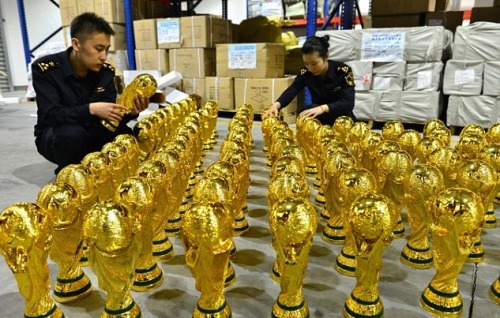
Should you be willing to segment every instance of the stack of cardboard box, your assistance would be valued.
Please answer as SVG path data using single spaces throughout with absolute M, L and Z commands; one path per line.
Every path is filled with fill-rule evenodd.
M 372 0 L 371 15 L 372 27 L 378 28 L 391 27 L 402 27 L 431 26 L 442 26 L 454 32 L 457 26 L 462 25 L 464 11 L 447 11 L 447 0 Z

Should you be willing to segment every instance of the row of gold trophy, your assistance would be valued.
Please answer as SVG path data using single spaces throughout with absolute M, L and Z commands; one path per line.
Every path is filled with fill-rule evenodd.
M 120 135 L 97 152 L 90 153 L 80 163 L 67 166 L 58 173 L 55 182 L 48 184 L 41 189 L 35 203 L 24 202 L 13 204 L 6 208 L 0 216 L 0 251 L 14 275 L 20 292 L 25 301 L 24 317 L 64 317 L 63 313 L 50 296 L 48 257 L 59 266 L 52 297 L 58 302 L 66 303 L 81 299 L 91 294 L 92 288 L 90 280 L 81 267 L 88 264 L 97 277 L 100 288 L 108 293 L 101 317 L 141 317 L 140 309 L 131 297 L 130 290 L 145 291 L 160 286 L 164 278 L 161 268 L 157 264 L 157 260 L 167 260 L 173 256 L 173 247 L 168 237 L 180 233 L 182 211 L 187 211 L 196 173 L 200 174 L 201 160 L 204 151 L 211 150 L 216 142 L 216 128 L 218 105 L 212 101 L 200 108 L 194 99 L 190 98 L 157 110 L 148 117 L 138 121 L 133 130 L 135 135 Z M 150 95 L 143 89 L 156 91 L 156 81 L 148 75 L 140 75 L 126 88 L 122 96 L 131 99 L 137 94 Z M 183 237 L 190 237 L 197 229 L 183 229 Z
M 382 317 L 383 309 L 377 286 L 384 251 L 393 239 L 403 237 L 405 230 L 401 214 L 405 206 L 410 232 L 408 241 L 401 253 L 401 263 L 417 269 L 436 268 L 436 274 L 420 296 L 421 307 L 433 314 L 445 317 L 456 317 L 464 310 L 457 277 L 465 262 L 481 262 L 484 258 L 484 250 L 480 238 L 482 228 L 495 228 L 496 221 L 493 203 L 498 193 L 497 174 L 500 170 L 500 123 L 486 130 L 476 125 L 467 125 L 462 131 L 456 144 L 452 147 L 450 130 L 439 120 L 428 121 L 422 133 L 406 128 L 398 121 L 387 122 L 380 133 L 371 130 L 365 122 L 353 122 L 349 117 L 339 117 L 332 126 L 322 125 L 315 118 L 297 117 L 296 136 L 288 125 L 276 117 L 264 119 L 262 125 L 265 148 L 271 170 L 268 196 L 271 224 L 278 261 L 273 270 L 274 277 L 287 276 L 284 266 L 295 266 L 295 270 L 283 285 L 277 307 L 273 307 L 273 317 L 292 317 L 287 311 L 295 311 L 294 317 L 308 317 L 307 306 L 302 298 L 301 287 L 309 249 L 316 226 L 314 217 L 310 215 L 309 190 L 305 175 L 317 176 L 313 186 L 318 190 L 314 201 L 323 208 L 319 216 L 327 222 L 322 239 L 328 243 L 344 245 L 334 264 L 340 274 L 356 277 L 357 282 L 343 309 L 344 317 Z M 500 282 L 498 278 L 491 286 L 490 297 L 500 305 Z M 276 228 L 292 222 L 284 239 Z M 427 237 L 432 233 L 432 247 Z

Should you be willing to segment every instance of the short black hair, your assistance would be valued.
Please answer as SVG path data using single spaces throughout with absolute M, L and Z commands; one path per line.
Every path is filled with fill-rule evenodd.
M 302 54 L 310 54 L 316 52 L 317 52 L 320 57 L 323 58 L 327 59 L 328 57 L 329 39 L 329 35 L 325 35 L 321 37 L 315 36 L 313 36 L 308 38 L 303 45 L 301 50 Z
M 72 20 L 70 28 L 70 34 L 71 38 L 77 38 L 79 41 L 84 42 L 94 33 L 104 33 L 111 36 L 115 35 L 115 31 L 114 31 L 106 20 L 92 12 L 86 12 L 77 16 Z

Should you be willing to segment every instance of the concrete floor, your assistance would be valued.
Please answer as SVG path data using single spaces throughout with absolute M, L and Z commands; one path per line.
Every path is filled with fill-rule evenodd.
M 263 146 L 260 123 L 256 122 L 253 128 L 253 135 L 256 143 L 251 160 L 251 173 L 252 181 L 248 196 L 249 211 L 247 217 L 251 230 L 245 237 L 235 237 L 237 253 L 233 263 L 237 277 L 237 282 L 224 292 L 236 318 L 259 318 L 270 317 L 272 306 L 280 290 L 279 285 L 273 282 L 269 275 L 275 255 L 271 245 L 271 234 L 269 230 L 266 195 L 268 183 L 268 171 L 262 151 Z M 0 106 L 0 212 L 10 204 L 22 201 L 33 202 L 42 186 L 54 180 L 54 165 L 46 161 L 36 152 L 33 134 L 36 109 L 35 103 L 20 103 Z M 304 284 L 304 294 L 310 310 L 310 318 L 342 317 L 342 308 L 355 283 L 355 279 L 344 276 L 336 272 L 333 265 L 341 246 L 327 244 L 320 239 L 324 225 L 320 224 L 315 237 Z M 385 252 L 379 286 L 380 295 L 385 309 L 385 317 L 433 317 L 419 307 L 420 295 L 435 273 L 434 269 L 424 270 L 414 270 L 399 262 L 400 251 L 406 243 L 405 238 L 394 241 Z M 170 261 L 161 264 L 166 279 L 158 289 L 144 293 L 133 293 L 134 298 L 141 308 L 143 317 L 190 317 L 199 295 L 194 286 L 194 280 L 184 262 L 184 252 L 179 238 L 173 238 L 176 256 Z M 460 290 L 464 303 L 464 312 L 461 317 L 500 317 L 500 308 L 487 296 L 490 286 L 500 273 L 500 233 L 498 227 L 483 232 L 482 241 L 486 249 L 486 260 L 478 265 L 477 284 L 474 299 L 473 314 L 469 316 L 474 266 L 466 263 L 459 277 Z M 13 276 L 2 258 L 0 258 L 0 317 L 22 317 L 24 305 Z M 104 305 L 105 293 L 98 288 L 96 279 L 89 268 L 84 269 L 93 282 L 94 292 L 88 298 L 73 304 L 60 306 L 67 317 L 99 317 Z M 227 131 L 228 119 L 220 119 L 218 125 L 219 134 L 222 139 Z M 219 147 L 206 157 L 205 167 L 216 159 Z M 53 282 L 58 266 L 49 263 Z

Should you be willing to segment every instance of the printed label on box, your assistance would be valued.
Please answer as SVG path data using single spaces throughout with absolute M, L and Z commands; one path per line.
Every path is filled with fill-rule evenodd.
M 179 20 L 173 20 L 169 21 L 157 21 L 157 35 L 159 44 L 166 43 L 180 43 L 180 29 Z
M 432 72 L 430 71 L 421 71 L 417 73 L 417 89 L 426 89 L 431 88 L 432 80 Z
M 402 61 L 404 56 L 405 39 L 406 33 L 404 32 L 364 32 L 362 36 L 361 53 L 361 60 L 382 62 L 395 61 Z
M 228 69 L 256 69 L 257 63 L 257 44 L 230 44 L 228 47 Z
M 472 84 L 474 83 L 475 71 L 472 69 L 469 70 L 456 70 L 455 73 L 455 85 Z

